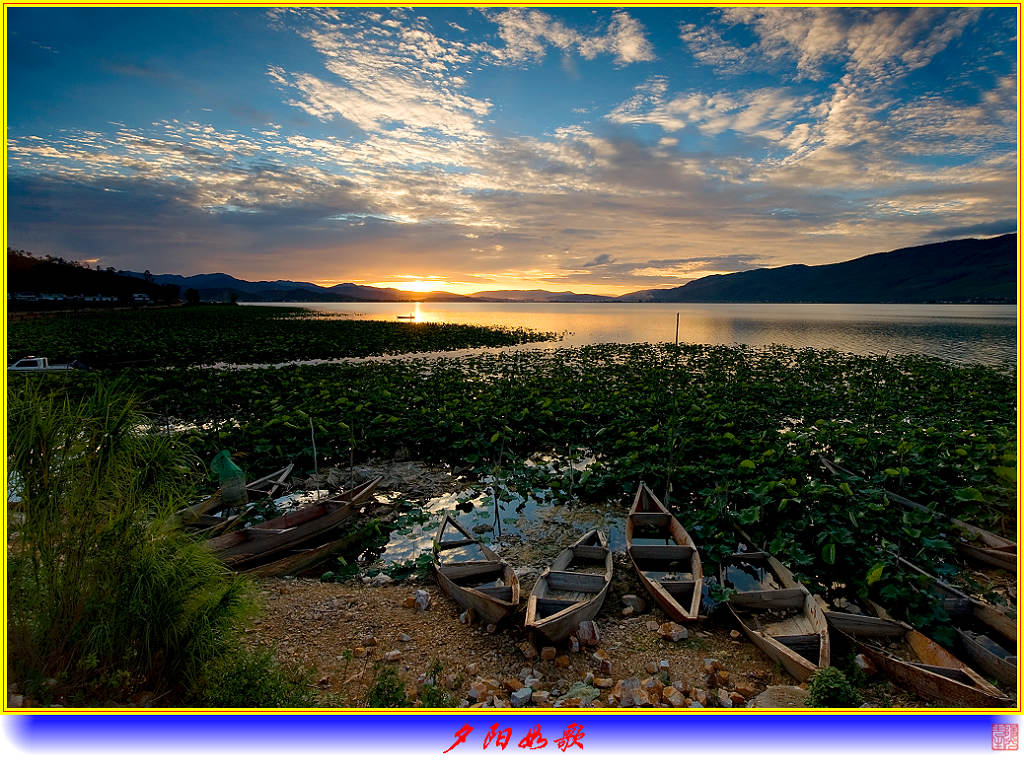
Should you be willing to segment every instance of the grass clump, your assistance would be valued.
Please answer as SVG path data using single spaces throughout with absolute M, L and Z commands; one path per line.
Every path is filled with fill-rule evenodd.
M 229 646 L 233 630 L 249 609 L 243 585 L 203 546 L 181 531 L 171 515 L 187 496 L 190 458 L 171 438 L 152 433 L 134 398 L 101 385 L 77 402 L 45 390 L 39 382 L 26 379 L 11 384 L 8 393 L 8 454 L 11 491 L 21 504 L 12 517 L 8 562 L 9 672 L 33 700 L 56 700 L 68 704 L 126 704 L 147 695 L 146 703 L 182 699 L 208 662 Z M 47 684 L 50 693 L 32 692 Z
M 382 666 L 378 663 L 375 667 L 375 678 L 365 697 L 366 707 L 377 708 L 384 708 L 388 707 L 401 708 L 408 707 L 412 704 L 408 700 L 404 685 L 395 667 L 388 665 Z
M 252 650 L 241 648 L 233 650 L 210 661 L 206 665 L 197 684 L 192 703 L 198 707 L 217 707 L 226 708 L 249 707 L 282 708 L 309 708 L 318 706 L 317 694 L 306 683 L 308 674 L 298 671 L 288 671 L 279 665 L 267 649 Z
M 423 708 L 449 708 L 458 707 L 460 701 L 449 692 L 438 685 L 442 671 L 442 665 L 438 660 L 434 660 L 431 664 L 426 673 L 427 678 L 418 695 Z
M 808 707 L 825 708 L 855 707 L 861 704 L 862 700 L 860 695 L 849 682 L 844 674 L 839 669 L 830 666 L 816 671 L 808 680 L 809 692 L 807 703 Z

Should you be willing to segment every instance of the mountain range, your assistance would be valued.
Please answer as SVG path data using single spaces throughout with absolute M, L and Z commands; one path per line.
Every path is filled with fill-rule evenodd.
M 368 301 L 415 302 L 637 302 L 824 303 L 955 303 L 972 302 L 1015 303 L 1016 299 L 1017 241 L 1015 233 L 987 239 L 965 239 L 924 245 L 868 255 L 843 262 L 812 266 L 800 264 L 702 277 L 675 288 L 643 290 L 616 297 L 540 290 L 494 290 L 465 295 L 442 292 L 413 292 L 346 283 L 323 287 L 312 283 L 282 280 L 251 282 L 222 273 L 185 276 L 166 274 L 150 276 L 152 282 L 196 289 L 204 300 L 227 300 L 233 296 L 242 302 L 364 302 Z M 124 275 L 143 278 L 143 274 L 123 271 Z

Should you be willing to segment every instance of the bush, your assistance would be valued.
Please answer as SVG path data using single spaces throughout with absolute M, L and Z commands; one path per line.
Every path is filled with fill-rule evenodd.
M 808 706 L 821 708 L 834 707 L 855 707 L 861 704 L 862 700 L 857 690 L 852 687 L 844 674 L 836 668 L 832 666 L 820 669 L 813 674 L 808 681 L 809 689 Z
M 246 707 L 287 708 L 317 707 L 316 693 L 304 684 L 307 674 L 296 671 L 289 672 L 280 666 L 266 649 L 248 650 L 243 648 L 235 650 L 208 662 L 197 685 L 193 699 L 194 704 L 199 707 L 241 708 Z
M 401 680 L 397 671 L 393 666 L 380 666 L 378 663 L 375 667 L 375 679 L 367 693 L 365 699 L 367 707 L 375 708 L 392 707 L 409 707 L 410 703 L 407 697 L 404 685 Z
M 120 704 L 146 691 L 157 697 L 182 696 L 210 658 L 225 649 L 233 628 L 247 610 L 242 581 L 225 571 L 223 565 L 175 524 L 173 513 L 187 495 L 190 458 L 174 440 L 146 429 L 154 424 L 138 411 L 135 399 L 101 384 L 78 403 L 48 390 L 49 384 L 26 378 L 10 384 L 8 395 L 8 452 L 11 492 L 21 501 L 8 549 L 8 636 L 10 677 L 29 686 L 49 682 L 55 697 L 71 704 Z
M 419 698 L 423 708 L 450 708 L 459 706 L 459 701 L 451 693 L 437 685 L 442 673 L 442 666 L 438 660 L 434 660 L 426 672 L 427 681 L 420 691 Z

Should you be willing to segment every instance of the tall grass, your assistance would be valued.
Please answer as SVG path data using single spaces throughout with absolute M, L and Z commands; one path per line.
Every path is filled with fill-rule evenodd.
M 152 431 L 135 398 L 101 384 L 77 402 L 51 390 L 40 381 L 25 378 L 11 384 L 8 393 L 8 455 L 10 491 L 22 501 L 10 519 L 8 575 L 8 673 L 25 692 L 45 701 L 63 696 L 70 703 L 117 703 L 145 693 L 185 697 L 206 664 L 232 643 L 233 630 L 246 611 L 244 585 L 227 571 L 205 548 L 176 527 L 172 514 L 189 491 L 190 456 L 174 440 Z

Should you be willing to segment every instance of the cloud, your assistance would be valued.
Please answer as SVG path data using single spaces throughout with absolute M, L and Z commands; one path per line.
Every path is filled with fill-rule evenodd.
M 617 66 L 653 60 L 655 56 L 643 25 L 624 11 L 614 11 L 603 34 L 586 34 L 573 29 L 542 11 L 514 8 L 497 13 L 484 14 L 498 25 L 498 34 L 504 43 L 504 47 L 492 49 L 490 53 L 497 60 L 510 63 L 542 60 L 550 46 L 567 54 L 573 52 L 589 60 L 605 54 L 612 55 Z
M 615 262 L 608 253 L 602 253 L 594 258 L 594 259 L 583 264 L 583 268 L 593 267 L 605 265 Z
M 996 236 L 1017 231 L 1017 222 L 1015 218 L 993 222 L 942 228 L 931 231 L 931 237 L 936 239 L 949 238 Z

